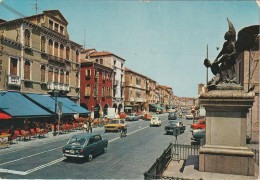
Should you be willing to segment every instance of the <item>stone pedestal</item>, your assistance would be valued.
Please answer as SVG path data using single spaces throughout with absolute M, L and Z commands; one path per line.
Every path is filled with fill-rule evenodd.
M 254 93 L 246 93 L 242 90 L 237 89 L 235 90 L 212 90 L 205 94 L 201 95 L 200 99 L 201 105 L 205 107 L 206 111 L 206 144 L 200 149 L 199 162 L 199 170 L 201 171 L 221 173 L 245 175 L 254 175 L 254 158 L 253 160 L 254 153 L 249 150 L 246 146 L 246 115 L 249 109 L 252 105 L 254 101 Z

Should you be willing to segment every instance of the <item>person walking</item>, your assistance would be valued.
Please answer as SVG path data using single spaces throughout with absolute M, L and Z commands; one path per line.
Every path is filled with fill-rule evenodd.
M 92 134 L 92 122 L 91 118 L 88 122 L 88 133 L 90 131 Z
M 87 133 L 88 131 L 88 126 L 84 120 L 83 129 L 82 127 L 84 133 L 84 129 Z

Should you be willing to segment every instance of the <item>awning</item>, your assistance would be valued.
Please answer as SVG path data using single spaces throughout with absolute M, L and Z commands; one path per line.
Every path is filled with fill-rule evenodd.
M 132 109 L 132 107 L 124 107 L 124 109 Z
M 154 104 L 149 104 L 155 108 L 162 110 L 165 109 L 163 108 L 158 105 Z
M 18 92 L 2 92 L 4 91 L 0 92 L 0 109 L 13 117 L 50 117 L 51 115 L 52 114 L 48 112 L 29 100 Z
M 26 93 L 27 94 L 23 94 L 38 105 L 49 110 L 50 112 L 55 113 L 55 100 L 49 95 L 36 94 L 32 94 Z M 62 114 L 68 115 L 72 114 L 76 114 L 76 112 L 68 108 L 63 104 L 62 107 Z M 56 112 L 58 112 L 58 97 L 57 100 L 57 107 Z
M 81 114 L 87 114 L 91 112 L 82 107 L 78 105 L 69 99 L 65 97 L 57 97 L 57 101 L 60 102 L 62 102 L 63 105 L 75 112 Z M 55 101 L 55 97 L 51 97 L 54 99 Z
M 12 117 L 4 113 L 0 113 L 0 119 L 11 119 Z

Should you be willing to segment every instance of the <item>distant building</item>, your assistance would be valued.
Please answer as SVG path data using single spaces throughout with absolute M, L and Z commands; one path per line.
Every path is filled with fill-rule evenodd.
M 113 70 L 110 68 L 100 64 L 92 60 L 83 60 L 82 58 L 81 63 L 81 78 L 80 101 L 80 105 L 85 108 L 91 111 L 91 117 L 94 118 L 99 118 L 104 116 L 107 115 L 107 109 L 112 106 L 112 91 L 113 87 L 112 82 L 112 78 Z

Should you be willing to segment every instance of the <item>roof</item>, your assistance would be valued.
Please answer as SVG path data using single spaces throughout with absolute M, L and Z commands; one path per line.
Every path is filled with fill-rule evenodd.
M 96 51 L 96 49 L 92 48 L 94 49 L 86 49 L 81 51 L 81 53 L 83 53 L 88 52 L 94 50 Z
M 26 97 L 40 106 L 44 108 L 49 110 L 50 112 L 55 113 L 55 101 L 50 95 L 34 94 L 27 93 L 23 95 L 27 96 Z M 76 114 L 76 112 L 68 108 L 63 104 L 62 105 L 62 113 L 65 114 Z M 57 113 L 58 111 L 58 104 L 57 102 L 56 111 Z
M 21 94 L 18 92 L 7 92 L 1 91 L 0 94 L 0 109 L 13 117 L 48 117 L 53 115 L 39 106 L 29 100 Z
M 107 56 L 112 55 L 121 59 L 125 61 L 126 60 L 114 54 L 107 51 L 103 51 L 101 52 L 95 52 L 90 54 L 90 57 L 104 56 Z
M 148 77 L 140 73 L 138 73 L 130 69 L 125 67 L 125 71 L 127 71 L 132 72 L 136 74 L 147 78 Z
M 90 139 L 92 136 L 99 135 L 98 133 L 90 133 L 92 134 L 86 133 L 82 133 L 72 136 L 72 138 L 78 137 L 82 138 L 83 136 L 83 138 Z

